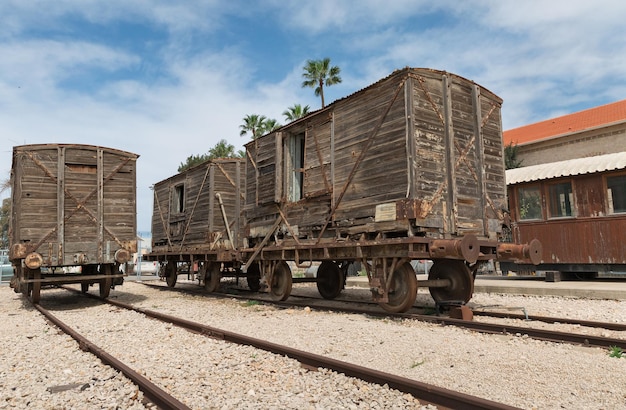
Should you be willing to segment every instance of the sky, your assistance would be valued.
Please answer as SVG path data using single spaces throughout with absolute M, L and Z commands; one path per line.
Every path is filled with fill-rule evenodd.
M 105 0 L 1 0 L 0 5 L 0 181 L 9 179 L 13 146 L 44 143 L 77 143 L 105 146 L 140 154 L 137 164 L 137 230 L 150 232 L 153 184 L 176 174 L 178 166 L 190 156 L 205 153 L 223 138 L 240 150 L 250 137 L 239 135 L 244 116 L 256 113 L 286 123 L 282 112 L 295 104 L 308 105 L 314 110 L 322 107 L 312 88 L 301 88 L 303 67 L 308 59 L 328 58 L 341 69 L 342 83 L 325 88 L 326 104 L 364 88 L 402 67 L 426 67 L 461 75 L 491 90 L 504 100 L 502 111 L 503 130 L 626 99 L 626 2 L 619 0 L 462 0 L 318 0 L 309 2 L 282 0 Z M 10 197 L 7 189 L 0 194 L 0 198 Z

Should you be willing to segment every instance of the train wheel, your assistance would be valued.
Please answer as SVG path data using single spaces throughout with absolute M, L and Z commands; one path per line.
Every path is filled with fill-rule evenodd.
M 246 278 L 249 289 L 254 292 L 258 292 L 261 287 L 260 283 L 261 279 L 261 275 L 260 268 L 258 263 L 252 263 L 248 269 Z
M 438 288 L 431 287 L 429 290 L 432 297 L 438 303 L 446 301 L 461 301 L 466 304 L 471 298 L 474 290 L 474 283 L 473 276 L 468 266 L 461 260 L 436 260 L 429 272 L 428 280 L 447 279 L 450 281 L 450 286 Z
M 220 267 L 220 263 L 209 263 L 207 269 L 204 280 L 204 287 L 207 292 L 214 292 L 218 290 L 220 283 L 221 276 Z
M 404 312 L 411 308 L 415 301 L 418 287 L 416 274 L 410 263 L 407 262 L 398 267 L 394 272 L 393 276 L 393 280 L 390 286 L 388 298 L 388 302 L 379 304 L 383 309 L 391 313 L 399 313 Z
M 99 285 L 99 294 L 101 298 L 108 298 L 109 296 L 112 283 L 112 279 L 111 277 L 112 273 L 112 269 L 111 265 L 107 264 L 105 265 L 101 265 L 101 274 L 106 275 L 106 277 L 100 280 Z
M 174 287 L 176 284 L 178 275 L 176 262 L 172 261 L 168 261 L 166 266 L 165 269 L 165 276 L 168 287 Z
M 281 260 L 275 267 L 272 275 L 272 279 L 270 285 L 270 292 L 272 299 L 279 301 L 284 301 L 289 297 L 292 287 L 292 280 L 291 271 L 287 263 Z
M 321 296 L 326 299 L 333 299 L 340 295 L 343 288 L 344 280 L 344 274 L 336 263 L 328 261 L 323 261 L 318 268 L 317 273 L 317 287 Z
M 81 292 L 83 293 L 87 293 L 89 289 L 90 284 L 88 283 L 83 282 L 82 284 L 81 282 Z
M 31 295 L 31 299 L 34 304 L 38 304 L 40 301 L 41 282 L 37 281 L 31 284 L 32 286 Z M 41 278 L 41 268 L 39 268 L 32 271 L 33 273 L 32 277 L 36 280 L 40 280 Z

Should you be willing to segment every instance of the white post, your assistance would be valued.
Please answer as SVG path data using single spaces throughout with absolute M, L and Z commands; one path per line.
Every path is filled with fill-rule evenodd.
M 138 236 L 138 249 L 137 258 L 136 269 L 137 281 L 141 283 L 141 265 L 142 257 L 141 248 L 142 238 Z

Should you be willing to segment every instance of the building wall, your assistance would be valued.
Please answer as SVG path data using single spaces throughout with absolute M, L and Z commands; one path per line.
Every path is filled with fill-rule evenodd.
M 522 161 L 522 166 L 528 166 L 564 160 L 594 156 L 626 151 L 626 123 L 616 125 L 607 127 L 603 127 L 574 134 L 569 134 L 562 136 L 524 144 L 518 146 L 518 159 Z

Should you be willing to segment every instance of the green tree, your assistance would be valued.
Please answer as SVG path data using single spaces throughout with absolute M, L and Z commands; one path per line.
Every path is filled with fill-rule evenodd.
M 341 83 L 340 70 L 339 66 L 330 66 L 330 58 L 327 57 L 321 60 L 308 60 L 303 68 L 304 72 L 302 75 L 305 80 L 303 81 L 302 86 L 303 88 L 310 87 L 315 89 L 315 95 L 321 97 L 322 108 L 325 108 L 324 90 L 324 86 L 330 86 L 336 84 Z
M 2 200 L 2 204 L 0 208 L 0 249 L 9 249 L 9 230 L 11 210 L 11 198 L 6 198 Z M 0 181 L 0 194 L 10 189 L 11 186 L 10 179 L 4 179 Z
M 225 139 L 221 139 L 214 147 L 209 149 L 208 153 L 205 154 L 191 155 L 187 157 L 186 161 L 180 164 L 178 168 L 178 172 L 184 171 L 192 167 L 202 163 L 208 160 L 219 158 L 241 158 L 245 157 L 245 151 L 239 150 L 236 154 L 234 145 L 228 143 Z
M 309 104 L 303 107 L 299 104 L 295 104 L 291 107 L 287 107 L 289 108 L 281 114 L 284 115 L 286 120 L 291 122 L 301 118 L 305 116 L 309 113 L 310 108 Z
M 511 169 L 518 168 L 522 166 L 522 160 L 518 160 L 517 156 L 518 154 L 518 147 L 516 143 L 515 145 L 511 142 L 506 145 L 504 150 L 505 164 L 505 169 Z
M 202 154 L 198 155 L 191 155 L 187 157 L 186 161 L 181 163 L 178 168 L 178 172 L 182 172 L 186 170 L 202 163 L 203 162 L 207 161 L 209 158 L 208 154 Z
M 233 158 L 237 156 L 235 153 L 235 147 L 231 144 L 228 143 L 225 139 L 221 139 L 215 146 L 208 151 L 208 159 L 223 158 Z
M 6 198 L 2 200 L 2 205 L 0 209 L 0 249 L 9 249 L 9 225 L 11 210 L 11 202 L 10 198 Z
M 263 135 L 264 124 L 267 119 L 264 115 L 250 114 L 252 115 L 246 115 L 243 119 L 243 123 L 240 127 L 240 136 L 244 136 L 250 133 L 251 139 L 255 139 Z

